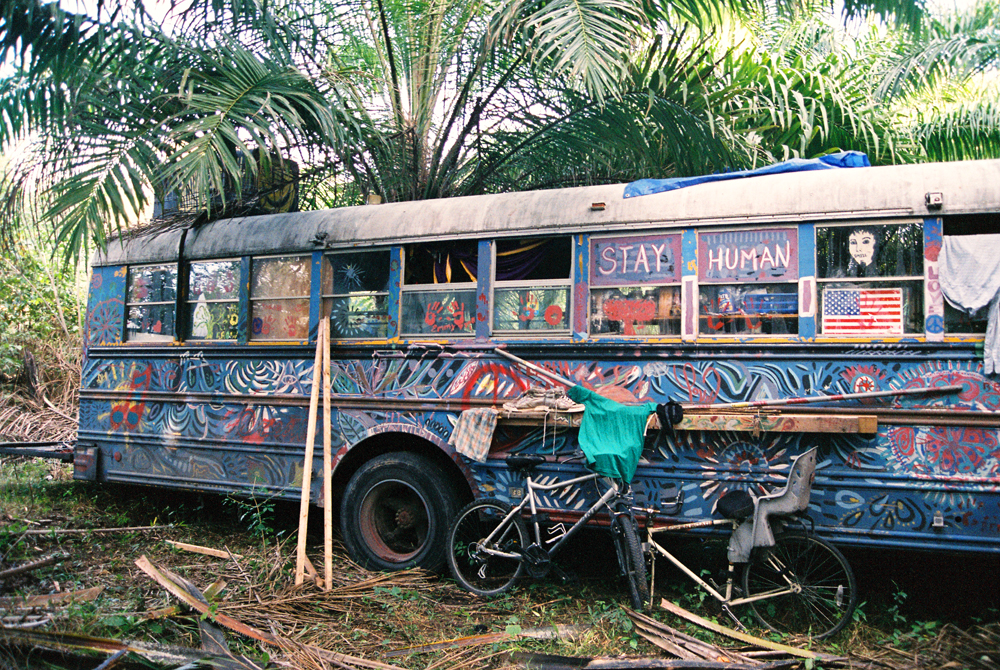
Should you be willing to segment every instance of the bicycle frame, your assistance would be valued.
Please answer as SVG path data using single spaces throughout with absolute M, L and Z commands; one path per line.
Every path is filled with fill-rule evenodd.
M 662 555 L 726 607 L 731 606 L 737 606 L 802 591 L 801 586 L 786 579 L 789 583 L 788 588 L 776 589 L 747 597 L 732 598 L 735 570 L 735 565 L 731 560 L 728 564 L 728 571 L 725 592 L 725 596 L 697 574 L 660 544 L 655 541 L 653 537 L 654 533 L 669 532 L 679 532 L 702 528 L 729 524 L 735 527 L 735 523 L 728 519 L 715 519 L 647 529 L 647 551 L 652 550 Z
M 491 548 L 499 531 L 513 518 L 523 512 L 526 506 L 530 508 L 535 543 L 551 557 L 557 553 L 561 546 L 591 519 L 602 508 L 620 494 L 620 487 L 612 480 L 608 480 L 609 488 L 558 540 L 551 548 L 545 549 L 541 536 L 541 531 L 537 515 L 536 492 L 552 491 L 600 479 L 601 475 L 593 473 L 551 484 L 540 484 L 527 477 L 527 492 L 518 505 L 514 507 L 492 533 L 480 545 L 481 550 L 491 555 L 519 560 L 524 560 L 523 555 L 504 552 Z

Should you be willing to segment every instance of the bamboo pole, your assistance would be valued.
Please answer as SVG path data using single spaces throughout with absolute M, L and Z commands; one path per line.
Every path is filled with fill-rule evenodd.
M 306 554 L 305 548 L 308 525 L 312 468 L 320 388 L 321 383 L 320 374 L 322 363 L 323 340 L 322 336 L 318 336 L 313 371 L 313 378 L 307 427 L 307 433 L 302 478 L 302 483 L 296 561 L 294 584 L 301 585 L 304 580 L 304 569 Z
M 331 370 L 329 332 L 329 319 L 324 318 L 320 325 L 321 340 L 323 344 L 323 478 L 324 514 L 324 574 L 323 591 L 330 591 L 332 582 L 332 467 L 332 456 L 331 433 L 332 429 L 331 410 Z

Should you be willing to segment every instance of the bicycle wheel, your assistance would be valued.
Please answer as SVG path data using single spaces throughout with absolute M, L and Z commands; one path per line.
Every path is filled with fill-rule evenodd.
M 512 507 L 494 498 L 470 503 L 460 511 L 450 531 L 447 558 L 453 576 L 464 589 L 481 596 L 495 595 L 508 590 L 523 571 L 523 561 L 519 558 L 527 545 L 527 531 L 519 515 L 504 521 Z M 486 548 L 517 555 L 518 559 L 493 555 L 486 552 Z M 485 545 L 485 540 L 492 535 L 489 545 Z
M 642 552 L 635 520 L 629 513 L 627 506 L 617 506 L 617 511 L 624 514 L 614 516 L 612 529 L 621 567 L 625 575 L 629 588 L 630 597 L 633 608 L 637 611 L 642 611 L 650 598 L 645 558 Z
M 850 619 L 856 605 L 857 592 L 853 571 L 840 551 L 823 539 L 809 535 L 789 533 L 776 537 L 776 546 L 756 552 L 744 569 L 743 583 L 745 595 L 751 597 L 778 589 L 793 588 L 795 592 L 748 603 L 755 617 L 765 628 L 784 634 L 809 634 L 818 639 L 829 637 L 840 631 Z

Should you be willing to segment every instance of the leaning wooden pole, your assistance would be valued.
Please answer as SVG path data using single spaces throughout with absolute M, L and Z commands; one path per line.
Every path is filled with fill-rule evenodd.
M 576 385 L 574 382 L 556 373 L 551 372 L 535 364 L 520 358 L 511 354 L 498 346 L 495 350 L 497 354 L 551 380 L 570 387 Z
M 329 323 L 329 319 L 325 318 L 320 323 L 320 331 L 323 347 L 323 489 L 324 511 L 324 577 L 323 588 L 325 592 L 331 590 L 332 578 L 332 557 L 333 553 L 332 544 L 332 452 L 331 387 L 331 373 Z
M 311 491 L 311 480 L 317 417 L 321 384 L 321 375 L 323 344 L 323 337 L 318 335 L 313 372 L 313 380 L 308 419 L 304 461 L 303 466 L 299 524 L 294 585 L 301 585 L 304 580 L 306 555 L 306 541 L 308 526 L 308 519 Z

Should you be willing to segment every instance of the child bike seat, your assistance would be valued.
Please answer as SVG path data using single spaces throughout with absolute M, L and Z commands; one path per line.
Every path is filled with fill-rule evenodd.
M 788 516 L 804 511 L 809 503 L 817 458 L 817 446 L 795 457 L 792 462 L 785 486 L 774 493 L 756 498 L 754 502 L 753 516 L 743 521 L 734 532 L 730 539 L 729 548 L 729 560 L 735 563 L 746 562 L 753 548 L 774 546 L 775 542 L 769 517 L 773 515 L 780 516 Z

